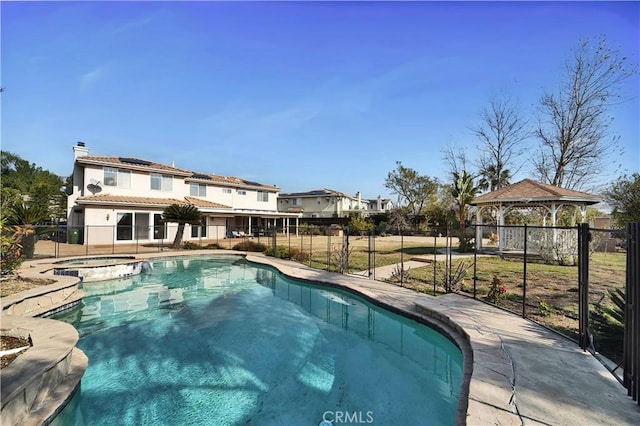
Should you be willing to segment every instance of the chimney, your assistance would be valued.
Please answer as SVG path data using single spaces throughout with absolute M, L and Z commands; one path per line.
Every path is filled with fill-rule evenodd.
M 89 149 L 86 147 L 84 142 L 78 141 L 76 146 L 73 147 L 74 156 L 74 160 L 75 160 L 80 157 L 89 155 Z
M 382 202 L 381 197 L 382 196 L 378 195 L 377 200 L 377 205 L 376 207 L 377 211 L 382 211 Z

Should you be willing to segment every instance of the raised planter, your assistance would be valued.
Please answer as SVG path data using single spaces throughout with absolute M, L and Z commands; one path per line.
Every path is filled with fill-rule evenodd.
M 66 323 L 49 319 L 33 318 L 1 315 L 2 327 L 0 332 L 7 335 L 29 336 L 32 346 L 19 356 L 9 365 L 1 370 L 2 384 L 0 392 L 2 425 L 32 424 L 39 425 L 48 423 L 64 406 L 73 395 L 88 364 L 87 358 L 82 351 L 75 347 L 78 340 L 78 334 L 74 327 Z

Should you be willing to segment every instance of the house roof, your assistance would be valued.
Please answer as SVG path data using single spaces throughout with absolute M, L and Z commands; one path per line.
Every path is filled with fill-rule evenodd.
M 263 184 L 232 176 L 224 176 L 199 172 L 170 166 L 163 164 L 132 157 L 98 156 L 80 156 L 75 161 L 81 164 L 114 167 L 126 169 L 150 172 L 170 173 L 174 175 L 186 177 L 185 181 L 212 182 L 223 186 L 246 187 L 268 189 L 272 191 L 279 191 L 279 186 Z
M 279 191 L 280 188 L 274 185 L 268 185 L 236 177 L 202 173 L 196 172 L 192 172 L 190 176 L 184 180 L 188 181 L 201 182 L 203 183 L 214 182 L 218 185 L 223 186 L 254 188 L 268 189 L 272 191 Z
M 598 196 L 584 192 L 561 188 L 556 186 L 535 181 L 529 179 L 525 179 L 514 184 L 506 186 L 494 191 L 476 197 L 471 203 L 472 205 L 506 203 L 522 203 L 559 202 L 569 202 L 589 204 L 596 204 L 602 201 Z
M 192 172 L 187 170 L 177 168 L 154 162 L 131 157 L 98 156 L 81 156 L 76 159 L 76 162 L 83 164 L 106 166 L 108 166 L 153 172 L 153 171 L 168 172 L 178 175 L 188 176 L 192 174 Z
M 340 192 L 329 189 L 324 188 L 305 192 L 285 193 L 281 193 L 278 197 L 314 197 L 331 196 L 351 198 L 355 198 Z
M 165 207 L 174 204 L 191 204 L 199 208 L 220 209 L 230 209 L 232 207 L 192 197 L 186 197 L 182 200 L 171 198 L 138 197 L 132 196 L 121 196 L 106 194 L 98 194 L 100 195 L 84 196 L 77 198 L 77 204 L 82 205 L 89 205 L 93 204 L 106 205 L 117 205 L 155 207 Z

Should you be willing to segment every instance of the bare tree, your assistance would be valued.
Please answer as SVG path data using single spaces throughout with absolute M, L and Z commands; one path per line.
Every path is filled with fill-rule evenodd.
M 539 154 L 533 160 L 534 167 L 542 180 L 554 185 L 571 189 L 580 189 L 590 182 L 601 171 L 605 160 L 619 148 L 618 137 L 610 134 L 610 124 L 612 119 L 608 114 L 608 108 L 615 102 L 620 102 L 619 89 L 621 83 L 636 72 L 626 57 L 622 56 L 619 51 L 607 47 L 605 38 L 601 38 L 597 44 L 589 40 L 581 41 L 566 64 L 564 79 L 557 94 L 544 94 L 540 100 L 540 114 L 535 132 L 540 141 Z
M 448 163 L 448 171 L 450 175 L 461 174 L 462 172 L 470 169 L 470 162 L 468 158 L 465 150 L 461 147 L 449 144 L 441 150 L 444 156 L 444 160 Z
M 508 184 L 512 174 L 517 173 L 521 165 L 517 163 L 523 151 L 522 142 L 530 135 L 527 130 L 528 122 L 521 114 L 516 101 L 506 94 L 501 94 L 490 99 L 489 106 L 482 109 L 480 113 L 481 124 L 471 129 L 473 134 L 477 136 L 481 143 L 477 148 L 482 153 L 477 164 L 480 174 L 483 178 L 482 189 L 488 189 L 492 191 Z

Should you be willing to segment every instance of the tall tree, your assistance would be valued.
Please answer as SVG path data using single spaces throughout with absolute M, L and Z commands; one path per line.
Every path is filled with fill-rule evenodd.
M 460 235 L 458 236 L 461 238 L 465 236 L 466 228 L 466 222 L 468 206 L 479 192 L 479 188 L 474 184 L 474 176 L 463 170 L 461 173 L 453 173 L 453 183 L 451 189 L 451 194 L 453 197 L 458 210 L 456 215 L 459 222 Z
M 626 57 L 622 56 L 619 51 L 608 47 L 605 39 L 601 38 L 597 43 L 585 38 L 572 52 L 573 56 L 566 62 L 564 77 L 558 92 L 554 94 L 547 93 L 540 99 L 538 123 L 535 132 L 540 142 L 538 155 L 534 157 L 533 162 L 536 171 L 543 181 L 560 187 L 572 189 L 581 189 L 601 172 L 604 162 L 618 147 L 618 137 L 610 134 L 610 124 L 612 119 L 608 114 L 608 109 L 613 103 L 621 100 L 619 94 L 620 84 L 636 72 Z
M 634 222 L 640 222 L 640 173 L 635 173 L 631 176 L 624 175 L 614 182 L 611 186 L 605 193 L 605 198 L 607 202 L 612 208 L 612 215 L 615 225 L 619 227 L 625 227 L 627 223 Z
M 66 197 L 62 192 L 62 188 L 64 183 L 62 178 L 31 163 L 14 154 L 4 151 L 0 152 L 1 174 L 0 186 L 3 188 L 3 195 L 8 194 L 11 192 L 20 194 L 22 196 L 27 196 L 31 204 L 36 204 L 45 209 L 49 209 L 51 217 L 64 217 L 66 214 Z
M 421 175 L 414 170 L 403 166 L 400 161 L 396 162 L 397 168 L 388 173 L 385 183 L 385 187 L 389 189 L 397 196 L 399 205 L 406 205 L 408 212 L 415 218 L 421 214 L 425 205 L 430 198 L 434 196 L 438 188 L 438 183 L 436 179 Z
M 162 218 L 164 222 L 178 223 L 178 228 L 171 248 L 179 249 L 183 239 L 184 229 L 186 224 L 196 225 L 200 225 L 202 218 L 201 212 L 195 206 L 186 204 L 182 205 L 176 204 L 172 204 L 165 208 L 162 214 Z
M 511 177 L 511 173 L 509 169 L 503 169 L 500 173 L 495 165 L 488 165 L 480 170 L 479 175 L 480 173 L 481 178 L 478 184 L 478 188 L 484 191 L 486 190 L 493 191 L 510 184 Z
M 529 134 L 527 128 L 528 122 L 520 112 L 516 101 L 506 94 L 501 94 L 490 99 L 489 106 L 482 109 L 480 113 L 481 124 L 471 129 L 481 142 L 477 149 L 482 153 L 478 161 L 478 166 L 486 184 L 482 189 L 488 189 L 492 191 L 508 184 L 513 170 L 517 171 L 520 166 L 518 162 L 523 151 L 522 144 Z

